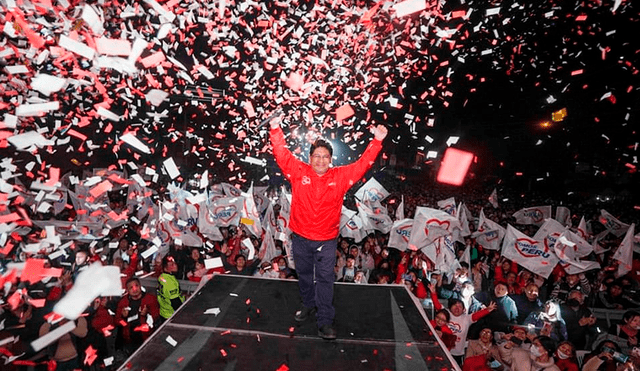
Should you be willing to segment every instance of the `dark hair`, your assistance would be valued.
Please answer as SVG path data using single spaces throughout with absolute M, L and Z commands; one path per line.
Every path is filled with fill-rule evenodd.
M 450 299 L 448 299 L 448 308 L 450 309 L 456 304 L 461 304 L 463 307 L 464 309 L 464 304 L 461 300 L 452 298 Z
M 129 278 L 126 282 L 125 287 L 131 282 L 138 282 L 136 283 L 140 284 L 140 280 L 136 277 L 133 277 Z
M 461 262 L 459 263 L 462 268 L 466 268 L 469 269 L 469 264 L 465 262 Z
M 310 148 L 309 155 L 310 156 L 314 153 L 317 148 L 322 147 L 326 149 L 332 157 L 333 153 L 333 150 L 331 145 L 329 142 L 322 138 L 318 138 L 311 146 Z
M 611 348 L 618 352 L 620 351 L 620 348 L 618 344 L 614 341 L 610 339 L 605 339 L 598 343 L 591 354 L 599 355 L 599 354 L 603 352 L 604 344 L 607 343 L 611 344 L 612 346 Z
M 629 310 L 625 312 L 623 316 L 623 322 L 625 322 L 629 321 L 635 317 L 640 317 L 640 313 L 634 310 Z
M 549 356 L 549 357 L 553 357 L 553 355 L 557 348 L 557 345 L 555 341 L 551 338 L 550 337 L 541 335 L 535 338 L 539 341 L 542 346 L 547 352 Z
M 247 259 L 243 254 L 239 254 L 235 256 L 234 261 L 237 262 L 239 258 L 244 258 L 246 262 L 247 260 Z
M 352 259 L 354 259 L 355 261 L 355 257 L 353 255 L 349 254 L 347 256 L 346 254 L 345 260 Z
M 176 262 L 177 265 L 177 262 L 174 256 L 170 254 L 168 254 L 164 256 L 162 260 L 162 267 L 165 268 L 168 264 L 171 261 Z
M 449 322 L 450 320 L 450 315 L 449 311 L 443 308 L 435 312 L 434 318 L 439 314 L 444 314 L 446 317 L 446 321 Z

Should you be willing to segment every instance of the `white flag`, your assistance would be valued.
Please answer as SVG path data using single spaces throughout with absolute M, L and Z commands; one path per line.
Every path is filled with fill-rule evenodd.
M 510 225 L 508 225 L 502 248 L 502 255 L 507 258 L 515 262 L 521 266 L 547 279 L 558 262 L 558 259 L 554 252 L 546 247 L 542 241 L 537 241 L 520 232 Z
M 241 222 L 246 225 L 249 231 L 256 237 L 260 238 L 262 234 L 262 228 L 260 219 L 260 215 L 258 211 L 254 200 L 253 189 L 253 183 L 252 183 L 247 193 L 241 193 L 244 198 L 244 205 L 242 211 L 242 217 Z
M 436 202 L 440 210 L 444 211 L 450 215 L 457 217 L 456 203 L 454 197 L 450 197 L 450 198 Z
M 476 242 L 485 249 L 494 250 L 500 250 L 501 248 L 503 239 L 506 233 L 505 229 L 497 223 L 487 218 L 484 213 L 483 209 L 481 209 L 477 231 L 471 234 L 471 237 L 475 238 Z
M 549 218 L 545 220 L 544 224 L 537 231 L 532 238 L 539 241 L 543 241 L 546 247 L 553 250 L 555 243 L 560 236 L 566 229 L 564 226 L 554 219 Z
M 491 204 L 494 208 L 498 208 L 499 206 L 498 202 L 497 189 L 494 188 L 494 189 L 488 199 Z
M 457 215 L 461 225 L 460 235 L 464 237 L 471 235 L 471 231 L 469 225 L 470 220 L 473 220 L 470 212 L 464 203 L 461 202 L 458 207 L 457 211 Z
M 373 201 L 381 201 L 388 197 L 389 193 L 376 179 L 372 177 L 361 187 L 356 191 L 355 196 L 358 200 L 364 201 L 365 198 Z
M 396 214 L 395 215 L 396 221 L 405 219 L 404 208 L 404 198 L 402 194 L 401 199 L 401 201 L 396 210 Z
M 577 229 L 578 233 L 584 240 L 588 240 L 590 235 L 590 233 L 588 230 L 586 222 L 584 216 L 582 216 Z
M 372 209 L 367 206 L 363 203 L 356 201 L 356 204 L 358 208 L 360 218 L 364 221 L 365 229 L 368 233 L 369 228 L 380 231 L 385 234 L 390 232 L 393 222 L 389 216 L 385 213 L 377 213 Z
M 266 250 L 262 261 L 270 261 L 274 258 L 280 255 L 276 247 L 272 232 L 270 228 L 265 228 L 265 232 L 260 249 L 260 253 L 261 251 Z
M 451 235 L 455 229 L 461 229 L 459 220 L 443 211 L 424 207 L 417 207 L 409 243 L 409 249 L 414 250 L 418 250 L 429 245 L 439 238 L 447 235 Z
M 363 227 L 363 222 L 358 214 L 354 211 L 350 210 L 343 206 L 342 210 L 340 226 L 340 236 L 348 238 L 353 238 L 356 243 L 361 242 L 367 234 L 362 227 Z
M 254 199 L 257 209 L 259 214 L 262 214 L 266 210 L 268 206 L 271 202 L 269 198 L 267 197 L 267 193 L 268 187 L 264 186 L 260 186 L 258 187 L 254 187 L 253 191 Z
M 585 260 L 586 261 L 581 261 L 578 257 L 576 253 L 578 249 L 577 245 L 568 239 L 568 235 L 573 233 L 567 230 L 559 236 L 554 245 L 554 251 L 560 260 L 559 262 L 560 266 L 564 269 L 567 274 L 577 274 L 595 269 L 600 269 L 600 265 L 598 262 Z
M 627 230 L 629 228 L 629 224 L 624 223 L 620 221 L 612 215 L 605 210 L 601 209 L 601 214 L 599 218 L 599 222 L 605 226 L 605 228 L 615 235 L 619 237 L 623 235 Z
M 394 222 L 389 235 L 389 239 L 388 246 L 396 248 L 402 251 L 407 250 L 409 241 L 411 234 L 411 230 L 413 226 L 413 219 L 402 219 Z
M 618 268 L 616 273 L 616 277 L 621 277 L 625 275 L 632 270 L 633 250 L 633 244 L 635 223 L 631 225 L 627 230 L 626 234 L 622 242 L 614 254 L 612 258 L 619 261 Z
M 234 225 L 235 226 L 239 224 L 240 219 L 243 206 L 243 197 L 220 197 L 218 196 L 213 203 L 211 203 L 208 209 L 209 212 L 208 217 L 215 221 L 215 224 L 220 227 L 226 227 Z
M 278 224 L 272 204 L 269 204 L 264 214 L 264 216 L 262 220 L 262 225 L 265 230 L 270 230 L 271 234 L 273 235 L 278 232 L 279 232 L 278 228 Z
M 556 209 L 556 213 L 555 220 L 557 220 L 561 225 L 566 226 L 571 226 L 571 215 L 570 211 L 567 207 L 561 206 L 557 206 Z
M 551 218 L 552 208 L 551 206 L 538 206 L 525 208 L 519 210 L 512 216 L 516 218 L 516 224 L 530 224 L 540 226 L 543 224 L 545 219 Z

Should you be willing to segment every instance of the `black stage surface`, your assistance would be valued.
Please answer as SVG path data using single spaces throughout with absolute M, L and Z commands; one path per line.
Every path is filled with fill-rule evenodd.
M 334 341 L 323 340 L 318 335 L 314 316 L 301 325 L 292 318 L 300 305 L 297 281 L 264 279 L 227 275 L 216 275 L 190 297 L 173 317 L 159 328 L 146 343 L 121 366 L 120 370 L 263 370 L 267 371 L 306 370 L 443 370 L 459 370 L 444 347 L 433 334 L 422 307 L 402 285 L 377 285 L 335 284 L 334 298 L 338 339 Z M 216 308 L 220 314 L 204 314 Z

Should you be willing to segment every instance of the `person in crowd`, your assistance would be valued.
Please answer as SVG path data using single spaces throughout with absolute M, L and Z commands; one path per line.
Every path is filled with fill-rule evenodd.
M 516 321 L 518 324 L 524 323 L 525 320 L 531 312 L 542 310 L 543 304 L 539 297 L 539 287 L 535 283 L 531 282 L 525 286 L 522 294 L 516 295 L 511 296 L 516 306 L 518 313 Z
M 459 299 L 448 299 L 449 308 L 448 308 L 450 315 L 449 326 L 456 337 L 455 345 L 451 350 L 451 354 L 458 364 L 462 366 L 465 353 L 468 332 L 471 325 L 489 314 L 496 309 L 496 305 L 493 301 L 485 308 L 472 314 L 465 313 L 464 305 Z M 443 307 L 437 296 L 436 290 L 430 283 L 429 288 L 435 310 L 441 310 Z
M 550 337 L 557 342 L 563 341 L 568 339 L 568 336 L 565 322 L 562 318 L 559 306 L 555 301 L 550 300 L 545 303 L 544 309 L 532 313 L 525 319 L 524 324 L 528 326 L 537 333 L 536 334 Z
M 560 280 L 556 282 L 550 294 L 549 299 L 554 299 L 561 304 L 565 302 L 570 291 L 575 290 L 581 291 L 585 296 L 589 296 L 591 292 L 591 286 L 589 281 L 583 273 L 578 274 L 568 274 L 563 276 Z
M 529 351 L 519 347 L 510 348 L 511 351 L 502 353 L 503 361 L 510 366 L 512 371 L 558 371 L 560 370 L 556 364 L 553 356 L 556 351 L 556 342 L 548 336 L 536 336 L 533 340 Z
M 235 264 L 229 267 L 228 268 L 229 274 L 248 276 L 252 276 L 255 272 L 256 268 L 260 265 L 261 257 L 258 257 L 258 259 L 254 259 L 248 266 L 247 263 L 247 258 L 242 254 L 238 254 L 235 258 Z
M 340 278 L 337 280 L 340 282 L 354 282 L 355 275 L 356 269 L 355 262 L 355 258 L 354 256 L 350 254 L 346 256 L 346 261 L 345 265 L 342 269 L 341 271 Z
M 634 310 L 627 310 L 624 314 L 620 323 L 612 324 L 606 333 L 602 333 L 594 342 L 594 344 L 599 344 L 603 341 L 608 340 L 616 343 L 621 352 L 626 354 L 630 354 L 633 348 L 638 346 L 638 333 L 640 329 L 640 313 Z
M 489 281 L 487 277 L 489 267 L 482 261 L 480 259 L 471 262 L 471 267 L 470 271 L 471 275 L 471 280 L 473 283 L 474 288 L 474 292 L 481 292 L 489 288 Z
M 63 335 L 46 348 L 50 358 L 56 362 L 56 371 L 72 371 L 80 368 L 83 362 L 80 358 L 82 350 L 76 347 L 77 338 L 83 338 L 87 335 L 88 327 L 86 319 L 81 316 L 75 322 L 76 326 L 72 331 Z M 39 336 L 41 337 L 54 330 L 60 326 L 70 321 L 65 318 L 54 324 L 47 322 L 43 323 L 39 331 Z
M 196 282 L 200 282 L 203 278 L 208 272 L 202 259 L 198 259 L 200 260 L 195 261 L 193 268 L 191 270 L 187 271 L 187 278 L 189 281 Z
M 360 180 L 367 170 L 372 166 L 382 147 L 382 142 L 387 134 L 387 128 L 380 124 L 373 129 L 374 138 L 360 158 L 354 163 L 346 166 L 331 168 L 333 149 L 329 142 L 319 139 L 312 145 L 309 154 L 310 159 L 308 164 L 297 159 L 286 147 L 286 142 L 279 123 L 281 118 L 270 119 L 270 135 L 273 152 L 276 162 L 291 183 L 292 197 L 289 227 L 292 232 L 292 248 L 303 306 L 294 316 L 297 321 L 304 321 L 317 309 L 317 323 L 319 336 L 326 339 L 336 339 L 337 333 L 334 322 L 333 292 L 335 257 L 343 200 L 346 193 L 356 181 Z
M 506 283 L 505 281 L 508 291 L 508 295 L 517 295 L 522 293 L 523 289 L 520 285 L 517 279 L 519 277 L 518 276 L 515 272 L 511 271 L 507 273 L 506 278 Z
M 90 252 L 86 249 L 78 249 L 75 253 L 74 261 L 71 268 L 72 279 L 74 282 L 79 274 L 89 266 L 90 262 Z
M 456 338 L 449 326 L 450 316 L 450 312 L 446 309 L 441 309 L 436 311 L 434 317 L 430 322 L 436 332 L 436 336 L 437 334 L 448 349 L 450 350 L 455 346 Z
M 640 308 L 640 303 L 628 295 L 624 294 L 623 289 L 623 285 L 621 280 L 614 280 L 607 285 L 605 291 L 598 292 L 596 303 L 596 307 L 620 310 L 622 309 L 635 308 Z
M 584 304 L 585 298 L 583 293 L 578 290 L 572 290 L 569 294 L 566 302 L 560 306 L 561 310 L 561 315 L 565 322 L 567 329 L 568 339 L 576 349 L 586 349 L 587 343 L 587 338 L 596 335 L 596 319 L 590 310 Z
M 124 261 L 128 261 L 128 257 L 127 253 L 131 245 L 129 241 L 126 237 L 122 237 L 118 240 L 118 244 L 111 258 L 111 260 L 112 264 L 118 257 Z
M 445 288 L 441 288 L 439 292 L 439 297 L 447 299 L 451 298 L 461 300 L 465 307 L 465 312 L 468 314 L 472 314 L 486 307 L 485 305 L 476 298 L 474 284 L 470 281 L 464 281 L 460 287 L 460 291 L 455 291 L 449 290 Z
M 555 354 L 556 364 L 561 371 L 579 371 L 580 369 L 576 356 L 576 349 L 574 345 L 569 341 L 564 341 L 559 343 Z
M 126 286 L 126 294 L 120 300 L 117 305 L 115 321 L 120 331 L 123 342 L 123 351 L 126 358 L 130 355 L 151 335 L 153 329 L 157 327 L 160 314 L 160 310 L 158 300 L 153 296 L 143 291 L 142 286 L 138 278 L 134 277 L 128 280 Z
M 354 283 L 359 284 L 368 284 L 368 281 L 366 276 L 366 272 L 363 270 L 357 270 L 354 279 Z
M 179 283 L 174 274 L 179 270 L 175 259 L 172 255 L 168 254 L 162 259 L 162 265 L 163 273 L 158 278 L 158 284 L 157 295 L 159 306 L 160 321 L 163 321 L 171 317 L 175 311 L 181 306 L 186 297 L 182 294 Z
M 283 256 L 279 256 L 276 260 L 277 264 L 277 271 L 281 273 L 284 273 L 285 276 L 290 274 L 294 272 L 293 271 L 288 265 L 287 259 Z
M 503 257 L 501 257 L 495 266 L 494 271 L 494 287 L 497 282 L 507 283 L 507 274 L 511 271 L 517 275 L 518 271 L 518 265 Z
M 464 362 L 465 366 L 469 363 L 480 364 L 485 364 L 489 360 L 495 360 L 502 363 L 502 360 L 497 346 L 494 341 L 493 330 L 489 327 L 485 326 L 480 330 L 478 339 L 469 340 Z M 477 361 L 478 358 L 473 357 L 479 357 L 480 362 Z
M 582 371 L 616 371 L 621 362 L 618 362 L 614 357 L 615 353 L 621 354 L 619 346 L 615 341 L 605 340 L 597 344 L 593 351 L 585 356 L 583 360 Z
M 266 278 L 273 278 L 271 279 L 279 278 L 279 272 L 274 269 L 273 268 L 273 264 L 267 261 L 261 263 L 258 269 L 254 274 L 255 277 Z
M 483 325 L 488 325 L 496 331 L 502 332 L 506 332 L 509 327 L 510 326 L 516 323 L 518 314 L 516 304 L 508 295 L 508 288 L 506 283 L 501 281 L 496 281 L 492 296 L 485 292 L 478 295 L 478 300 L 486 305 L 491 302 L 496 303 L 497 310 L 494 311 L 483 319 Z

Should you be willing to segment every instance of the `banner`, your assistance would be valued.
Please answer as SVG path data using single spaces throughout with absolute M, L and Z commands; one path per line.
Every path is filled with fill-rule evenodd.
M 471 232 L 469 227 L 470 213 L 467 207 L 461 202 L 458 207 L 456 214 L 461 225 L 460 235 L 464 237 L 470 236 Z
M 620 221 L 612 215 L 605 210 L 601 208 L 601 214 L 598 219 L 601 224 L 608 230 L 615 235 L 619 237 L 623 235 L 629 228 L 629 224 L 624 223 Z
M 268 197 L 267 192 L 269 187 L 263 186 L 254 187 L 253 191 L 254 201 L 257 208 L 259 214 L 262 214 L 267 208 L 271 201 Z
M 390 232 L 389 233 L 389 237 L 388 246 L 393 247 L 399 250 L 403 251 L 407 249 L 409 241 L 411 234 L 411 230 L 413 226 L 413 219 L 403 219 L 394 222 Z
M 441 237 L 452 234 L 455 229 L 461 229 L 459 220 L 443 211 L 424 207 L 417 207 L 408 247 L 412 250 L 418 250 L 429 245 Z
M 582 216 L 577 229 L 578 233 L 583 239 L 588 240 L 591 233 L 588 229 L 584 216 Z
M 357 243 L 361 242 L 367 235 L 363 228 L 363 222 L 360 217 L 356 212 L 349 209 L 343 206 L 342 211 L 340 225 L 340 236 L 347 238 L 352 238 Z
M 358 200 L 363 201 L 366 199 L 373 201 L 381 201 L 388 197 L 389 193 L 376 179 L 372 177 L 361 187 L 356 191 L 355 196 Z
M 242 218 L 241 222 L 246 225 L 247 229 L 255 236 L 259 238 L 262 236 L 262 229 L 260 217 L 260 213 L 258 211 L 254 200 L 253 187 L 253 183 L 252 183 L 247 193 L 241 193 L 244 198 L 244 203 L 242 211 Z
M 237 226 L 240 221 L 243 204 L 243 197 L 218 197 L 214 202 L 209 204 L 207 217 L 211 218 L 218 227 Z
M 537 241 L 520 232 L 510 225 L 508 225 L 502 248 L 502 256 L 515 262 L 521 266 L 547 279 L 558 262 L 558 259 L 554 252 L 546 247 L 542 241 Z
M 516 224 L 530 224 L 540 226 L 544 223 L 544 219 L 551 218 L 552 209 L 551 206 L 535 206 L 537 207 L 522 208 L 512 215 L 516 220 Z

